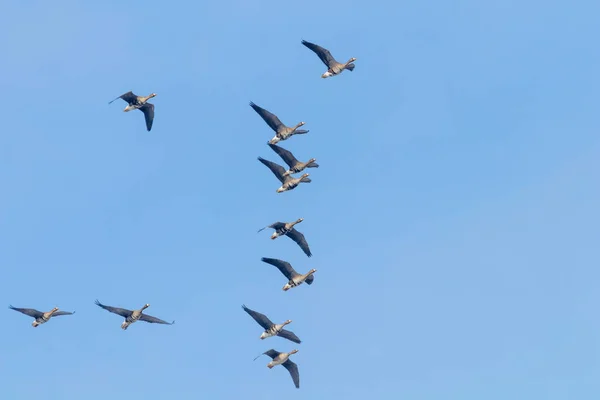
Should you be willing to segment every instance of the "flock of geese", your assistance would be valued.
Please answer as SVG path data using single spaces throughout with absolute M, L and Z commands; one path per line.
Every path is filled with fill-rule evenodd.
M 276 144 L 295 135 L 306 134 L 308 130 L 300 129 L 306 122 L 300 122 L 292 127 L 284 125 L 276 115 L 250 101 L 250 105 L 276 134 L 267 144 L 287 165 L 287 169 L 277 163 L 258 157 L 259 161 L 271 170 L 282 185 L 275 191 L 279 193 L 292 190 L 302 183 L 310 183 L 309 173 L 305 173 L 298 177 L 292 176 L 309 168 L 319 168 L 314 157 L 302 163 L 289 151 Z M 283 328 L 293 321 L 287 320 L 279 324 L 274 323 L 265 315 L 242 305 L 243 310 L 255 320 L 264 330 L 260 336 L 261 340 L 274 336 L 278 336 L 299 344 L 301 340 L 291 331 Z M 304 283 L 311 285 L 314 280 L 315 268 L 303 274 L 297 272 L 290 263 L 279 259 L 262 257 L 262 261 L 275 267 L 289 280 L 281 290 L 287 291 Z M 345 63 L 337 62 L 328 50 L 316 44 L 302 40 L 302 44 L 314 52 L 328 68 L 320 77 L 327 78 L 341 74 L 345 70 L 354 71 L 356 58 L 351 58 Z M 124 331 L 132 324 L 138 321 L 161 324 L 172 325 L 175 321 L 169 322 L 143 313 L 150 305 L 146 304 L 139 309 L 133 310 L 105 305 L 96 300 L 95 304 L 108 311 L 124 318 L 121 327 Z M 275 229 L 270 238 L 274 240 L 281 236 L 286 236 L 293 240 L 309 258 L 313 255 L 303 234 L 294 227 L 303 221 L 303 217 L 291 222 L 275 222 L 259 230 L 258 233 L 267 228 Z M 118 99 L 124 100 L 127 104 L 123 111 L 139 110 L 143 113 L 147 131 L 151 130 L 154 119 L 154 105 L 147 101 L 157 95 L 153 92 L 147 96 L 138 96 L 129 91 L 109 102 L 109 104 Z M 268 369 L 280 364 L 288 370 L 296 388 L 300 387 L 298 366 L 289 357 L 299 351 L 294 349 L 286 353 L 271 349 L 258 356 L 266 355 L 273 359 L 267 365 Z M 8 307 L 35 319 L 31 325 L 35 328 L 55 317 L 75 314 L 75 312 L 60 311 L 57 307 L 45 312 L 30 308 L 18 308 L 11 305 Z

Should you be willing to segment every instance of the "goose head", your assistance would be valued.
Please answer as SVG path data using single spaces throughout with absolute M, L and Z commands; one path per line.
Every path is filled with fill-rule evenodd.
M 299 218 L 298 220 L 294 222 L 294 225 L 300 223 L 304 220 L 303 218 Z
M 296 349 L 293 350 L 288 353 L 288 355 L 292 355 L 298 352 L 298 350 Z
M 311 269 L 308 273 L 308 275 L 313 274 L 318 270 L 315 269 Z
M 147 97 L 147 101 L 148 100 L 157 96 L 157 95 L 156 93 L 152 93 Z
M 149 307 L 150 305 L 149 304 L 145 304 L 141 309 L 141 311 L 142 311 Z
M 292 323 L 292 320 L 288 320 L 284 322 L 283 323 L 282 325 L 284 326 L 289 324 Z

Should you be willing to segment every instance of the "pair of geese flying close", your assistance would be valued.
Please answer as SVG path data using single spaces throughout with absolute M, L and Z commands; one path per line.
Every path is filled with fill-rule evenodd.
M 274 336 L 279 336 L 298 344 L 302 341 L 292 332 L 283 328 L 292 322 L 290 319 L 280 324 L 273 323 L 268 317 L 263 314 L 248 308 L 244 305 L 242 305 L 243 310 L 250 315 L 264 330 L 259 338 L 262 340 Z M 299 373 L 297 365 L 289 359 L 290 355 L 297 353 L 299 350 L 293 350 L 288 353 L 284 353 L 271 349 L 261 354 L 267 355 L 273 359 L 266 365 L 270 369 L 277 365 L 283 365 L 289 372 L 296 387 L 299 388 Z
M 154 323 L 172 325 L 175 321 L 169 323 L 165 321 L 143 313 L 144 310 L 150 306 L 149 304 L 145 304 L 141 309 L 135 310 L 130 310 L 122 308 L 107 306 L 102 304 L 96 299 L 96 304 L 102 308 L 110 312 L 124 317 L 125 319 L 121 326 L 124 331 L 133 323 L 137 321 L 144 321 L 150 323 Z M 47 312 L 42 312 L 35 309 L 27 308 L 17 308 L 10 305 L 9 308 L 34 318 L 32 326 L 36 327 L 49 321 L 53 317 L 65 315 L 71 315 L 76 312 L 71 312 L 61 311 L 56 307 Z

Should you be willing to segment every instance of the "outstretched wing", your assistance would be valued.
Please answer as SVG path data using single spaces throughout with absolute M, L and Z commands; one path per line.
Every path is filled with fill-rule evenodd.
M 291 265 L 291 264 L 285 261 L 279 259 L 267 258 L 264 257 L 260 260 L 276 267 L 287 279 L 291 280 L 294 276 L 298 275 Z
M 297 364 L 296 364 L 292 361 L 288 359 L 287 361 L 282 364 L 289 372 L 292 378 L 296 388 L 299 388 L 299 373 Z
M 255 311 L 248 308 L 244 305 L 242 305 L 242 308 L 260 325 L 266 330 L 270 328 L 273 324 L 273 322 L 267 317 L 265 315 Z
M 261 158 L 263 157 L 258 157 L 258 160 L 263 164 L 268 167 L 271 171 L 278 179 L 282 184 L 285 182 L 285 178 L 283 174 L 284 174 L 286 170 L 281 166 L 275 163 L 268 160 Z
M 13 310 L 17 311 L 34 318 L 38 318 L 43 316 L 43 312 L 38 311 L 38 310 L 27 308 L 18 308 L 14 307 L 11 305 L 9 305 L 9 308 Z
M 141 107 L 138 109 L 144 113 L 144 114 L 147 131 L 150 131 L 152 127 L 154 116 L 154 105 L 149 103 L 146 103 Z
M 109 102 L 110 105 L 113 102 L 118 99 L 122 99 L 128 103 L 130 104 L 137 100 L 137 96 L 131 91 L 125 93 Z
M 52 317 L 67 315 L 71 315 L 75 313 L 75 312 L 58 311 L 54 313 L 53 312 Z
M 276 152 L 284 161 L 289 167 L 290 168 L 294 167 L 298 162 L 298 161 L 293 155 L 291 152 L 283 148 L 273 144 L 267 144 L 270 146 L 272 150 Z
M 301 343 L 301 340 L 292 332 L 288 330 L 284 329 L 282 329 L 278 334 L 278 336 L 282 337 L 296 343 Z
M 285 223 L 281 222 L 276 222 L 268 226 L 261 228 L 257 233 L 267 228 L 272 228 L 276 230 L 281 229 L 285 227 Z
M 295 229 L 296 228 L 292 228 L 286 235 L 299 245 L 299 246 L 308 257 L 312 256 L 311 250 L 310 252 L 309 246 L 303 234 Z
M 140 316 L 139 320 L 144 321 L 150 323 L 154 323 L 171 325 L 174 324 L 175 320 L 170 323 L 152 316 L 142 313 Z
M 97 300 L 96 299 L 95 304 L 108 311 L 112 313 L 114 313 L 121 316 L 125 318 L 131 315 L 132 311 L 126 309 L 108 306 L 102 304 Z
M 250 102 L 250 105 L 275 132 L 282 126 L 284 126 L 277 116 L 252 102 Z
M 273 349 L 271 349 L 267 351 L 262 354 L 269 356 L 273 359 L 277 357 L 281 353 Z
M 302 44 L 309 48 L 315 53 L 316 53 L 321 60 L 326 66 L 330 68 L 337 62 L 328 50 L 320 46 L 310 42 L 302 40 Z

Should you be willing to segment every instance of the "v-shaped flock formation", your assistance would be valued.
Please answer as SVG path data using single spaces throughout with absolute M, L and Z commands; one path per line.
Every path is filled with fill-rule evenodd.
M 293 190 L 302 183 L 310 183 L 309 173 L 304 173 L 298 177 L 292 176 L 304 171 L 308 168 L 319 168 L 314 157 L 301 162 L 287 149 L 280 147 L 277 143 L 288 140 L 294 135 L 307 134 L 308 130 L 300 129 L 306 122 L 299 122 L 293 127 L 283 124 L 276 115 L 250 101 L 252 108 L 276 134 L 267 142 L 268 146 L 284 161 L 288 168 L 258 156 L 259 161 L 271 170 L 281 184 L 275 192 L 280 193 Z M 287 320 L 280 323 L 274 323 L 265 315 L 242 305 L 243 310 L 253 318 L 264 330 L 260 336 L 261 340 L 277 335 L 300 345 L 301 341 L 292 331 L 283 328 L 293 321 Z M 296 271 L 288 261 L 264 257 L 260 260 L 275 267 L 289 280 L 281 289 L 287 291 L 304 283 L 311 285 L 314 281 L 314 268 L 303 274 Z M 277 221 L 259 230 L 258 233 L 267 228 L 275 229 L 270 238 L 274 240 L 281 236 L 286 236 L 293 240 L 308 257 L 312 256 L 308 243 L 304 235 L 294 227 L 304 221 L 302 217 L 294 221 L 286 222 Z M 302 44 L 314 52 L 329 69 L 321 75 L 322 79 L 338 75 L 345 70 L 354 71 L 356 58 L 351 58 L 345 63 L 337 62 L 328 50 L 318 45 L 302 40 Z M 96 299 L 95 304 L 108 311 L 125 318 L 120 327 L 124 330 L 137 321 L 160 324 L 171 325 L 176 321 L 169 322 L 146 314 L 143 311 L 151 305 L 146 304 L 138 310 L 132 310 L 104 305 Z M 138 96 L 129 91 L 109 102 L 109 104 L 120 98 L 128 104 L 123 111 L 139 110 L 143 113 L 147 131 L 151 130 L 155 114 L 155 106 L 147 101 L 156 96 L 156 92 L 145 96 Z M 300 387 L 298 366 L 289 358 L 299 350 L 294 349 L 287 353 L 271 349 L 262 353 L 273 359 L 266 366 L 270 368 L 282 364 L 289 372 L 296 388 Z M 61 311 L 56 307 L 47 312 L 29 308 L 16 308 L 11 305 L 9 308 L 34 318 L 32 326 L 36 327 L 47 322 L 54 317 L 65 315 L 72 315 L 76 312 Z

